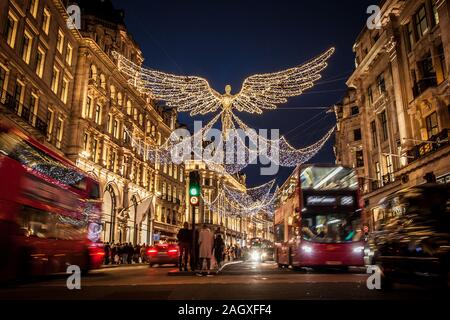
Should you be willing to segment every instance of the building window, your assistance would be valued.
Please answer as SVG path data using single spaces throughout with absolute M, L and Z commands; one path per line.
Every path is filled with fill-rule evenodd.
M 106 91 L 106 78 L 104 74 L 101 74 L 100 77 L 100 84 L 101 88 L 105 89 Z
M 17 80 L 15 85 L 14 94 L 14 100 L 17 106 L 17 114 L 20 116 L 22 112 L 23 103 L 24 93 L 24 84 Z
M 83 138 L 83 149 L 84 151 L 88 151 L 89 143 L 89 134 L 85 132 Z
M 56 127 L 56 139 L 57 137 L 56 146 L 59 150 L 60 149 L 62 148 L 63 130 L 64 130 L 63 126 L 64 122 L 63 119 L 59 118 L 58 119 Z
M 43 13 L 43 17 L 42 28 L 46 35 L 47 34 L 48 36 L 50 26 L 51 16 L 50 10 L 46 7 L 45 6 Z
M 72 65 L 73 55 L 73 48 L 71 44 L 69 42 L 67 46 L 66 57 L 66 63 L 70 66 Z
M 34 18 L 38 17 L 37 16 L 38 7 L 39 3 L 39 0 L 31 0 L 30 2 L 30 6 L 29 11 Z
M 123 102 L 123 97 L 121 92 L 120 91 L 117 95 L 117 102 L 119 106 L 122 106 Z
M 48 109 L 47 114 L 47 141 L 51 141 L 53 131 L 54 117 L 54 111 L 50 109 Z
M 380 164 L 379 162 L 375 162 L 375 167 L 376 179 L 378 183 L 379 187 L 382 180 L 382 177 Z
M 6 23 L 5 36 L 6 34 L 7 44 L 12 48 L 16 47 L 15 46 L 17 31 L 18 23 L 18 19 L 12 12 L 8 12 L 8 17 Z
M 438 52 L 438 58 L 442 73 L 442 79 L 446 79 L 448 76 L 448 72 L 446 63 L 445 58 L 445 56 L 443 44 L 440 44 L 437 50 Z
M 414 30 L 413 23 L 411 22 L 410 21 L 407 25 L 407 43 L 408 51 L 410 52 L 415 43 Z
M 23 60 L 28 64 L 30 63 L 31 52 L 32 48 L 33 37 L 26 31 L 25 30 L 24 35 L 22 48 L 21 55 Z
M 380 115 L 380 120 L 382 131 L 382 135 L 383 141 L 386 141 L 388 138 L 388 131 L 387 120 L 386 111 L 383 111 Z
M 386 87 L 385 82 L 384 75 L 383 73 L 378 76 L 376 82 L 377 80 L 377 85 L 378 91 L 380 95 L 384 94 L 386 91 Z
M 65 78 L 64 77 L 62 84 L 61 96 L 61 100 L 65 103 L 67 103 L 68 94 L 69 84 L 69 80 Z
M 30 107 L 32 110 L 32 125 L 35 126 L 36 126 L 36 122 L 37 118 L 39 102 L 38 104 L 38 96 L 33 93 L 30 96 Z
M 89 118 L 91 117 L 92 105 L 92 98 L 88 96 L 86 100 L 86 102 L 83 114 L 83 118 Z
M 91 79 L 95 81 L 97 80 L 97 69 L 95 65 L 91 65 L 89 71 L 89 79 Z
M 361 129 L 357 129 L 353 131 L 354 137 L 354 141 L 360 141 L 362 139 L 361 134 Z
M 431 138 L 439 133 L 438 121 L 436 112 L 434 112 L 431 114 L 425 119 L 427 132 L 428 139 L 432 139 Z
M 389 174 L 390 181 L 393 181 L 392 176 L 393 172 L 394 172 L 393 168 L 392 159 L 390 155 L 386 155 L 385 157 L 387 173 Z
M 367 93 L 368 97 L 369 105 L 372 105 L 374 101 L 373 97 L 373 93 L 371 85 L 368 89 Z
M 100 126 L 101 122 L 101 117 L 102 107 L 98 104 L 96 105 L 95 114 L 95 120 L 94 118 L 95 123 L 99 124 Z
M 116 138 L 118 138 L 118 134 L 119 130 L 118 131 L 119 125 L 119 124 L 118 120 L 114 120 L 113 129 L 113 134 L 114 138 L 118 139 Z
M 433 17 L 433 21 L 434 25 L 438 25 L 440 21 L 439 16 L 437 5 L 437 0 L 433 0 L 432 3 Z
M 7 70 L 0 65 L 0 98 L 3 98 L 3 96 L 5 89 L 7 82 L 6 84 L 7 74 L 8 74 Z
M 107 131 L 110 135 L 111 134 L 112 126 L 112 115 L 110 114 L 108 114 L 107 121 Z
M 376 123 L 377 122 L 373 121 L 371 123 L 371 131 L 372 141 L 372 145 L 375 149 L 378 145 L 378 143 L 377 132 Z
M 36 59 L 36 68 L 35 70 L 37 75 L 41 78 L 43 77 L 43 74 L 45 66 L 45 62 L 46 54 L 44 50 L 40 47 L 38 47 Z
M 130 101 L 127 101 L 127 105 L 126 110 L 127 115 L 131 115 L 132 111 L 132 106 Z
M 358 150 L 357 152 L 356 150 L 356 166 L 357 168 L 364 167 L 364 161 L 363 152 L 362 150 Z
M 54 93 L 57 94 L 58 92 L 59 79 L 60 71 L 58 68 L 54 67 L 53 69 L 52 78 L 51 88 Z
M 58 52 L 62 54 L 63 53 L 64 43 L 64 35 L 61 29 L 58 30 L 57 41 L 56 47 L 58 51 Z
M 359 113 L 359 107 L 357 106 L 353 106 L 351 109 L 351 115 L 358 115 Z
M 416 34 L 420 40 L 428 31 L 428 26 L 426 14 L 426 10 L 425 5 L 422 5 L 422 6 L 417 12 L 414 16 L 414 19 Z
M 98 157 L 98 139 L 94 139 L 93 142 L 93 146 L 92 144 L 93 149 L 92 150 L 93 154 L 93 158 L 92 158 L 95 163 L 97 163 Z

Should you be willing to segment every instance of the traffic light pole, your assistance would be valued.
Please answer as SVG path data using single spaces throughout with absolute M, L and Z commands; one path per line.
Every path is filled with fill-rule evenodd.
M 195 271 L 197 267 L 197 263 L 196 240 L 196 230 L 195 223 L 195 208 L 197 208 L 193 205 L 191 205 L 192 211 L 192 241 L 191 266 L 192 271 Z

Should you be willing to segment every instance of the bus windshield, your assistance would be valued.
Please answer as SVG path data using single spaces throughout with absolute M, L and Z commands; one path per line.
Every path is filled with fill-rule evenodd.
M 354 242 L 361 241 L 362 237 L 362 231 L 360 215 L 357 213 L 353 214 L 345 213 L 332 213 L 328 214 L 322 213 L 316 214 L 307 214 L 302 216 L 302 239 L 309 241 L 323 243 L 331 243 Z
M 358 182 L 356 174 L 353 169 L 341 167 L 319 167 L 311 166 L 303 169 L 300 175 L 301 183 L 301 188 L 304 190 L 340 190 L 345 189 L 356 190 L 358 187 Z

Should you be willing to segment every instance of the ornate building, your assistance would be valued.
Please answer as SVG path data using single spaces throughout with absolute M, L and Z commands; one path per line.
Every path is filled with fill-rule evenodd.
M 157 166 L 148 160 L 144 145 L 161 145 L 178 125 L 176 112 L 159 107 L 147 96 L 140 93 L 128 84 L 128 80 L 117 70 L 116 63 L 112 55 L 113 50 L 119 52 L 138 64 L 142 64 L 143 60 L 142 52 L 125 27 L 123 11 L 116 10 L 109 1 L 98 1 L 86 0 L 77 2 L 81 9 L 81 38 L 79 45 L 72 113 L 69 127 L 70 137 L 66 155 L 82 168 L 98 177 L 104 190 L 104 241 L 113 241 L 137 243 L 151 243 L 153 227 L 172 237 L 177 233 L 183 208 L 176 200 L 184 198 L 184 185 L 179 173 L 184 171 L 182 167 L 169 165 Z M 153 201 L 150 212 L 156 210 L 156 214 L 139 215 L 137 209 L 140 204 L 150 197 Z M 158 208 L 164 208 L 167 213 L 159 214 Z M 172 179 L 171 184 L 166 183 L 167 179 Z M 166 203 L 165 207 L 160 203 Z
M 126 29 L 123 11 L 116 10 L 109 0 L 87 0 L 71 1 L 49 0 L 0 1 L 0 20 L 5 22 L 0 25 L 0 98 L 0 120 L 16 126 L 68 158 L 81 168 L 97 177 L 103 189 L 104 211 L 104 241 L 143 243 L 149 243 L 152 239 L 153 225 L 159 233 L 173 237 L 177 232 L 185 212 L 184 165 L 156 166 L 148 160 L 143 145 L 162 144 L 178 126 L 176 112 L 156 105 L 150 98 L 135 90 L 117 68 L 111 51 L 118 51 L 140 65 L 143 61 L 142 52 Z M 81 9 L 81 29 L 67 28 L 67 5 L 77 3 Z M 150 214 L 139 214 L 138 206 L 148 199 L 152 199 Z
M 67 28 L 67 14 L 61 1 L 51 0 L 36 0 L 16 1 L 12 0 L 0 2 L 0 64 L 0 120 L 20 128 L 47 146 L 62 154 L 66 153 L 68 145 L 67 134 L 73 100 L 72 95 L 76 70 L 78 43 L 80 36 L 77 32 Z
M 381 28 L 372 30 L 364 29 L 356 41 L 354 48 L 356 56 L 356 69 L 348 81 L 349 91 L 343 102 L 335 107 L 338 124 L 337 140 L 335 150 L 338 163 L 358 168 L 362 183 L 362 188 L 367 210 L 373 223 L 382 216 L 383 211 L 378 204 L 381 199 L 400 189 L 432 181 L 448 183 L 450 170 L 448 132 L 450 121 L 450 88 L 449 84 L 450 52 L 450 0 L 418 0 L 412 1 L 388 0 L 381 2 Z

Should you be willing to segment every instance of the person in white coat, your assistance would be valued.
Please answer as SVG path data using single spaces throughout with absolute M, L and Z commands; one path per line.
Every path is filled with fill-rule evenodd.
M 205 223 L 199 233 L 199 237 L 198 241 L 199 245 L 199 255 L 201 268 L 203 271 L 203 265 L 205 258 L 206 260 L 208 274 L 210 272 L 211 264 L 211 259 L 213 250 L 214 238 L 213 234 L 206 224 Z

